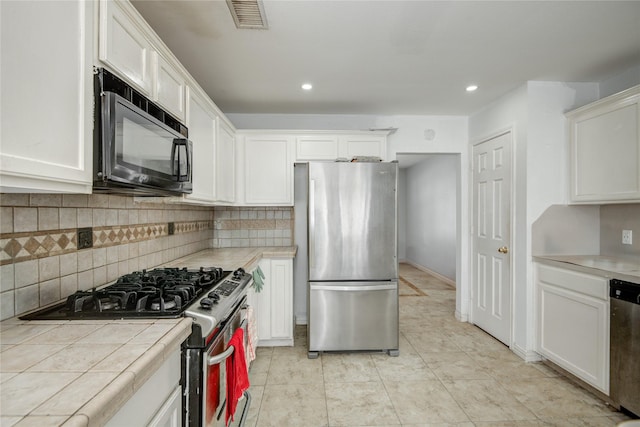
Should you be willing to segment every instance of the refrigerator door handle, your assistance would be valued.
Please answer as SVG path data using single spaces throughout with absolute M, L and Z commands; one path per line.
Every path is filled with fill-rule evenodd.
M 308 216 L 308 257 L 309 269 L 315 268 L 315 180 L 311 179 L 309 183 L 309 196 L 308 207 L 309 211 Z
M 367 291 L 390 290 L 394 290 L 397 288 L 397 284 L 393 283 L 394 284 L 374 285 L 358 285 L 354 286 L 342 285 L 318 285 L 312 284 L 311 287 L 312 290 L 318 290 L 341 291 Z

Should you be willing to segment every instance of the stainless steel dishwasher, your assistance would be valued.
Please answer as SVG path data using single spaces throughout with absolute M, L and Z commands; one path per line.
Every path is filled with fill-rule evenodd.
M 610 397 L 616 405 L 640 416 L 640 283 L 635 283 L 614 279 L 610 283 L 610 381 Z

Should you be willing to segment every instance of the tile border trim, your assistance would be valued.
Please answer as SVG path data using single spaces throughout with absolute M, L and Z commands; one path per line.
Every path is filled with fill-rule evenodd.
M 78 251 L 78 228 L 67 228 L 69 229 L 47 230 L 32 232 L 21 232 L 0 234 L 0 265 L 3 265 L 53 256 L 66 254 Z M 155 223 L 93 227 L 93 248 L 100 248 L 139 242 L 169 236 L 169 222 Z M 214 220 L 204 220 L 202 221 L 194 221 L 174 222 L 174 236 L 188 233 L 205 231 L 214 229 Z

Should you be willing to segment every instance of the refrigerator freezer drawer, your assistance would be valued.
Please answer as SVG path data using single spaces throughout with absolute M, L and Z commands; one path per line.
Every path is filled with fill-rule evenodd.
M 398 290 L 396 281 L 389 282 L 324 282 L 310 285 L 309 306 L 309 352 L 328 351 L 387 350 L 397 350 L 399 345 L 398 308 Z

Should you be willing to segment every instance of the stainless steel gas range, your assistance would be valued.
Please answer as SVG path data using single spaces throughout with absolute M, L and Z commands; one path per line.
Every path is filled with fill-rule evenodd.
M 242 269 L 228 271 L 215 267 L 202 267 L 198 269 L 176 268 L 160 268 L 139 271 L 121 276 L 112 284 L 102 288 L 76 292 L 68 297 L 66 301 L 21 317 L 25 320 L 56 320 L 188 317 L 193 317 L 192 332 L 182 346 L 183 426 L 225 426 L 227 374 L 225 360 L 236 350 L 227 344 L 237 328 L 246 328 L 245 310 L 247 289 L 253 278 Z M 243 425 L 249 407 L 250 397 L 247 391 L 236 409 L 233 425 Z

